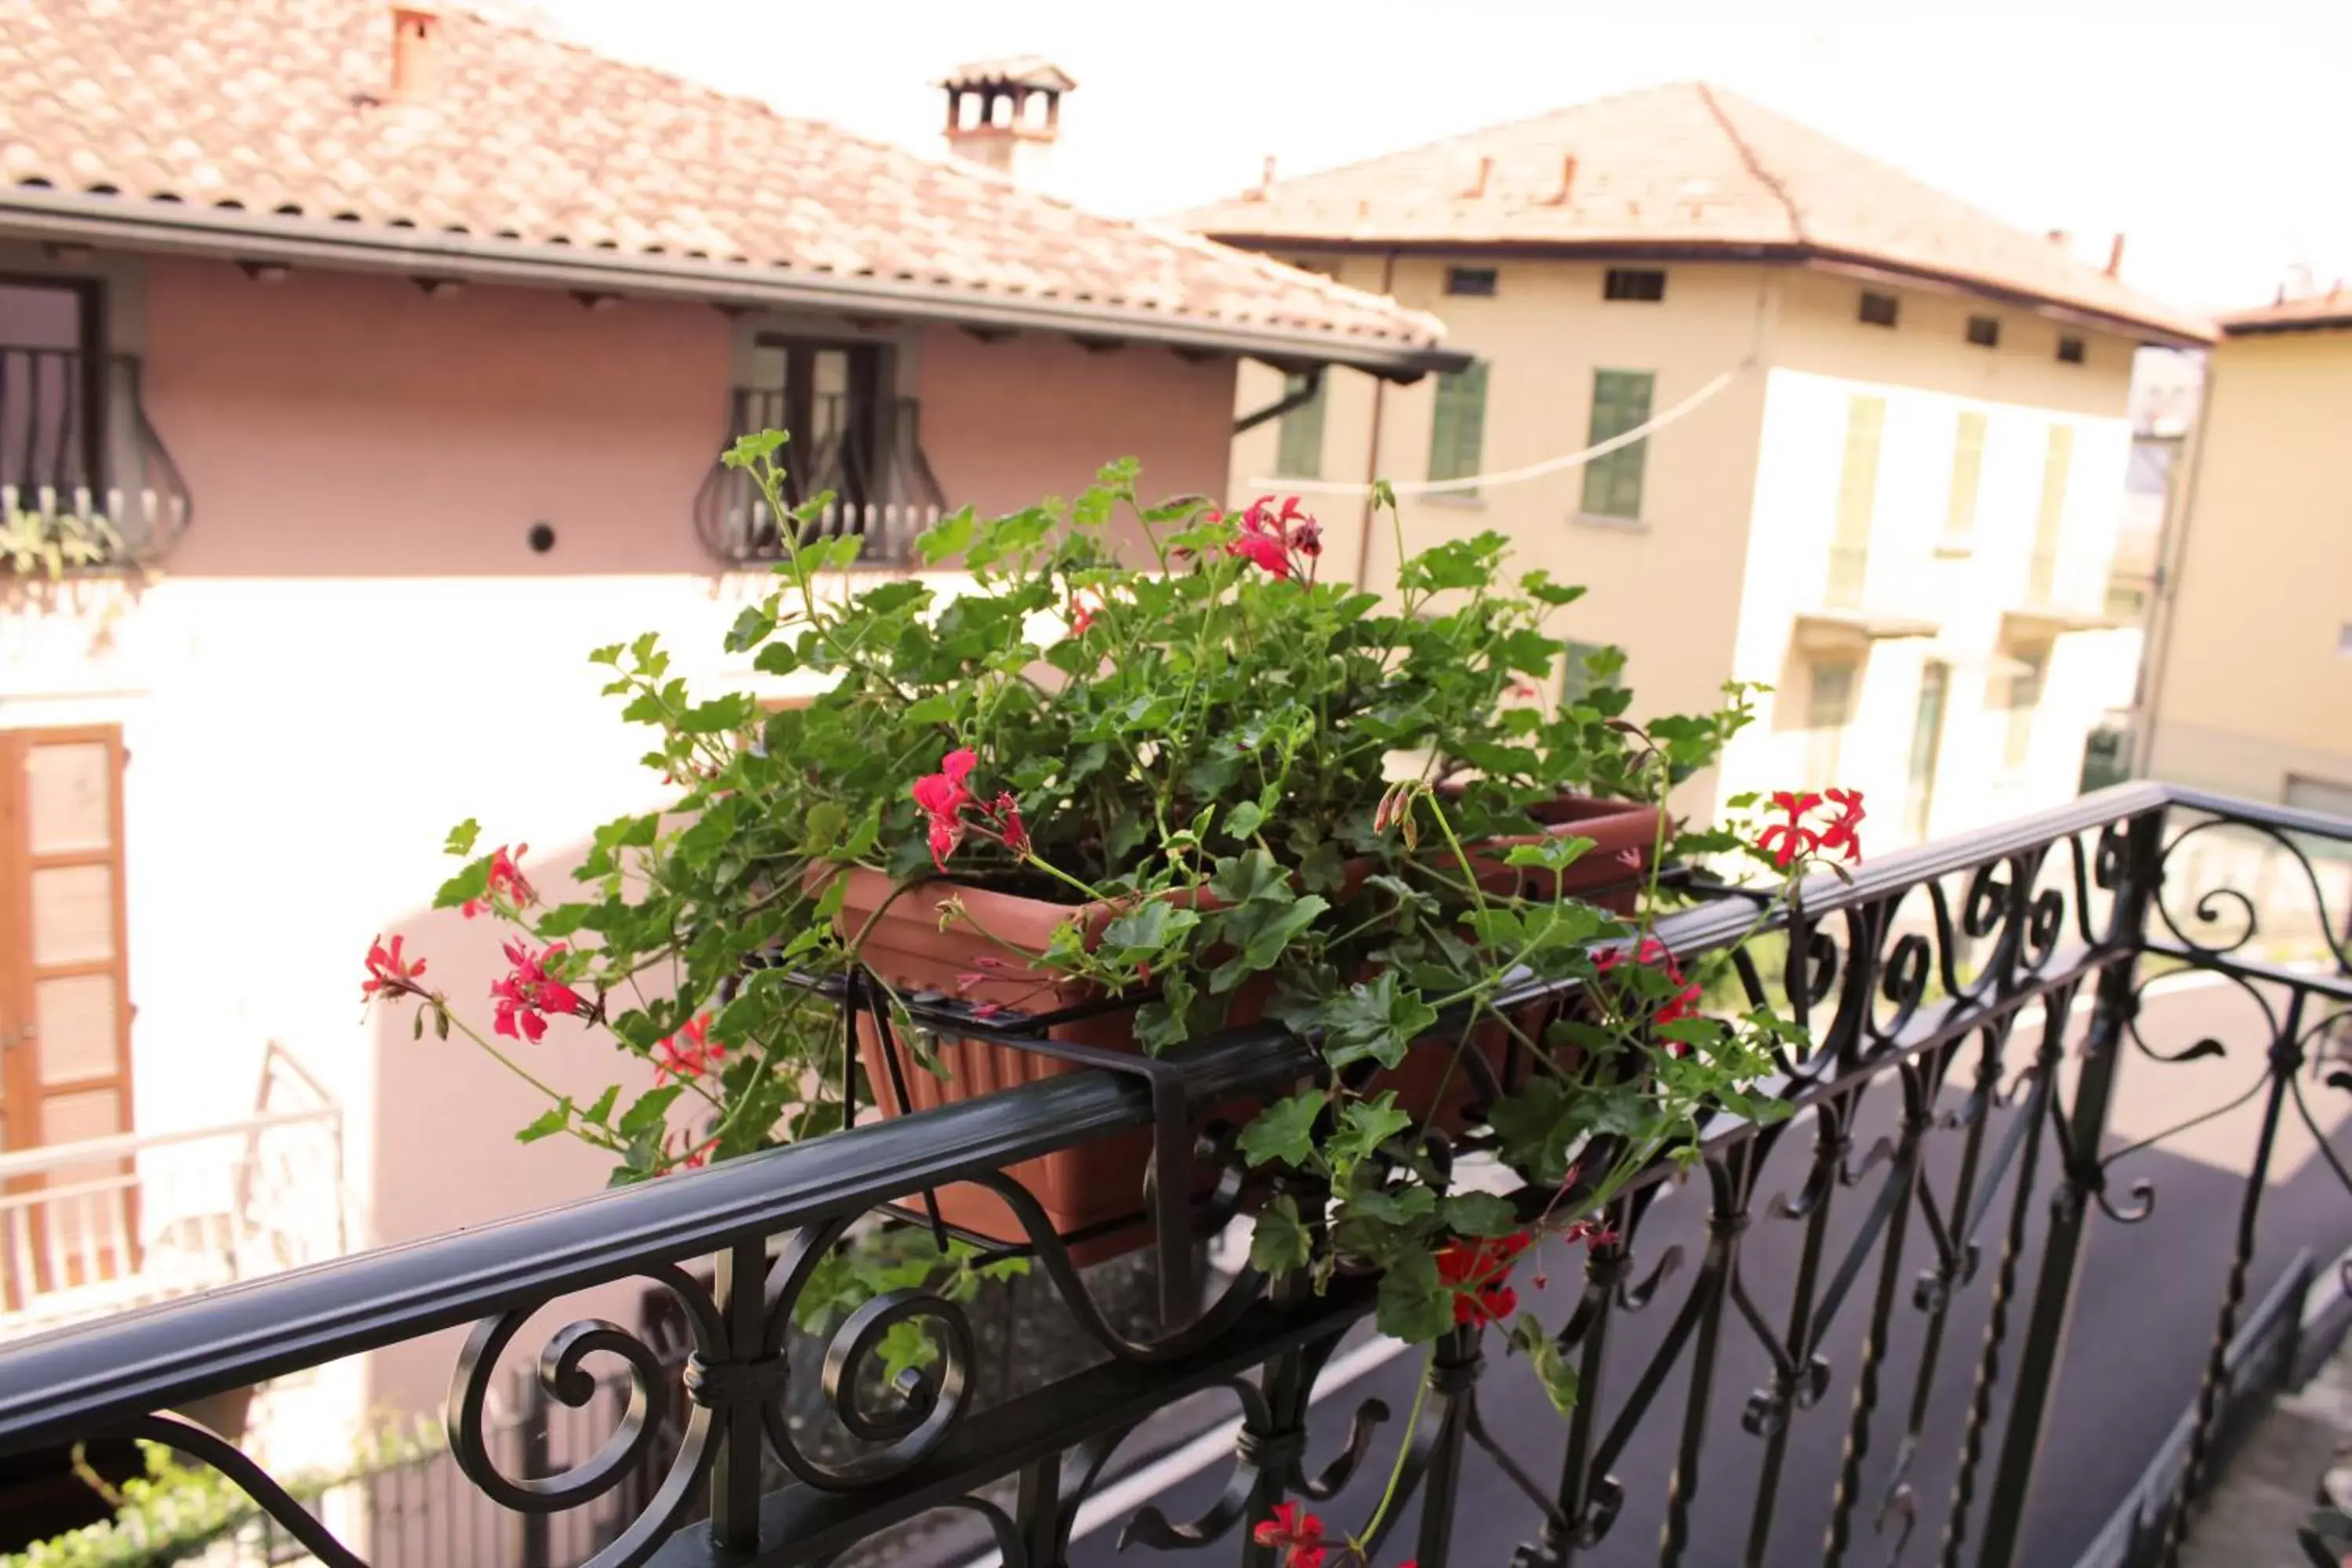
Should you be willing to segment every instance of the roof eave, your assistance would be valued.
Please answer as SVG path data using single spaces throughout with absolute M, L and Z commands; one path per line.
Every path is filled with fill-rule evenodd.
M 2223 320 L 2221 325 L 2222 336 L 2231 339 L 2352 328 L 2352 310 L 2341 313 L 2268 319 Z
M 2151 345 L 2179 348 L 2209 347 L 2217 335 L 2211 327 L 2184 321 L 2103 310 L 2023 289 L 2006 287 L 1967 275 L 1867 254 L 1797 242 L 1738 239 L 1720 241 L 1527 240 L 1437 237 L 1388 237 L 1377 236 L 1257 233 L 1212 226 L 1200 232 L 1217 242 L 1265 251 L 1283 248 L 1394 252 L 1401 255 L 1477 253 L 1481 255 L 1609 260 L 1722 262 L 1814 267 L 1867 272 L 1891 279 L 1928 284 L 2034 310 L 2097 330 L 2128 335 Z
M 1256 358 L 1281 365 L 1339 364 L 1400 381 L 1464 368 L 1471 356 L 1442 346 L 1275 325 L 1214 321 L 1148 310 L 711 259 L 501 240 L 444 231 L 315 221 L 274 215 L 16 187 L 0 191 L 0 233 L 115 247 L 540 286 L 606 290 L 724 303 L 877 314 L 965 326 L 1050 331 Z

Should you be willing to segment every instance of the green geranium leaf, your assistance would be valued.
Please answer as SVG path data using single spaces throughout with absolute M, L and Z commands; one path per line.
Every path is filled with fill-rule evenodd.
M 1276 1160 L 1299 1169 L 1307 1168 L 1314 1154 L 1313 1129 L 1328 1103 L 1328 1096 L 1320 1089 L 1308 1089 L 1266 1107 L 1242 1134 L 1238 1145 L 1252 1166 Z
M 1441 1280 L 1433 1256 L 1425 1248 L 1417 1247 L 1402 1249 L 1390 1264 L 1379 1285 L 1376 1300 L 1376 1325 L 1381 1332 L 1409 1343 L 1425 1343 L 1438 1339 L 1454 1326 L 1454 1294 Z
M 1439 1015 L 1414 992 L 1402 989 L 1394 973 L 1383 973 L 1370 983 L 1360 982 L 1315 1010 L 1314 1020 L 1322 1028 L 1324 1058 L 1337 1069 L 1368 1058 L 1376 1059 L 1386 1068 L 1399 1066 L 1411 1044 L 1436 1023 Z
M 683 1091 L 681 1086 L 671 1084 L 653 1089 L 638 1098 L 622 1117 L 618 1126 L 623 1134 L 633 1138 L 657 1131 L 663 1127 L 668 1107 Z
M 1501 1196 L 1481 1192 L 1466 1192 L 1451 1194 L 1445 1199 L 1443 1209 L 1445 1227 L 1458 1235 L 1473 1237 L 1494 1237 L 1512 1235 L 1525 1227 L 1515 1205 Z
M 1156 954 L 1164 952 L 1173 941 L 1198 924 L 1201 917 L 1192 910 L 1180 908 L 1165 900 L 1152 898 L 1109 921 L 1104 929 L 1103 941 L 1107 947 L 1120 951 L 1122 956 Z
M 573 1109 L 572 1102 L 567 1098 L 541 1114 L 516 1133 L 517 1142 L 530 1143 L 564 1132 L 570 1125 Z
M 1384 1091 L 1373 1100 L 1351 1100 L 1339 1113 L 1339 1125 L 1326 1143 L 1326 1152 L 1336 1174 L 1343 1177 L 1373 1153 L 1381 1143 L 1412 1127 L 1412 1115 L 1395 1107 L 1393 1091 Z
M 445 853 L 454 857 L 466 858 L 472 856 L 480 831 L 478 823 L 473 818 L 469 817 L 449 831 L 445 842 Z
M 1312 1258 L 1312 1240 L 1290 1195 L 1282 1194 L 1267 1205 L 1254 1219 L 1250 1259 L 1253 1267 L 1268 1275 L 1278 1275 L 1304 1267 Z

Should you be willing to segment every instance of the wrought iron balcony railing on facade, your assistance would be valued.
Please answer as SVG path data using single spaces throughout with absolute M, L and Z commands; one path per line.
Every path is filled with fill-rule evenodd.
M 88 543 L 87 558 L 66 563 L 100 568 L 152 563 L 166 553 L 190 523 L 193 508 L 189 488 L 147 416 L 141 393 L 141 362 L 134 356 L 0 345 L 0 572 L 37 527 L 53 535 L 61 528 Z
M 2324 1059 L 2352 1006 L 2339 863 L 2352 822 L 2134 783 L 2002 826 L 1865 863 L 1847 885 L 1822 878 L 1737 968 L 1749 1004 L 1773 1005 L 1811 1030 L 1771 1087 L 1796 1114 L 1764 1125 L 1717 1116 L 1689 1172 L 1662 1163 L 1617 1203 L 1618 1242 L 1591 1252 L 1549 1320 L 1582 1383 L 1574 1414 L 1529 1436 L 1496 1436 L 1505 1392 L 1479 1329 L 1457 1328 L 1434 1348 L 1400 1476 L 1407 1504 L 1386 1516 L 1370 1560 L 1546 1568 L 1646 1555 L 1666 1563 L 1916 1562 L 2007 1565 L 2063 1560 L 2035 1531 L 2045 1468 L 2085 1449 L 2145 1465 L 2172 1414 L 2145 1430 L 2112 1412 L 2124 1388 L 2061 1389 L 2068 1357 L 2095 1363 L 2127 1323 L 2077 1321 L 2087 1261 L 2162 1229 L 2149 1166 L 2177 1137 L 2253 1118 L 2200 1290 L 2200 1347 L 2172 1370 L 2193 1411 L 2176 1473 L 2134 1537 L 2135 1562 L 2171 1562 L 2214 1458 L 2233 1338 L 2264 1284 L 2263 1225 L 2289 1129 L 2351 1190 L 2327 1098 L 2352 1084 Z M 1157 1171 L 1136 1210 L 1161 1216 L 1161 1279 L 1185 1278 L 1181 1248 L 1236 1215 L 1250 1188 L 1211 1109 L 1278 1092 L 1318 1070 L 1308 1045 L 1265 1026 L 1183 1047 L 1154 1063 L 1082 1072 L 392 1250 L 366 1254 L 0 1349 L 0 1454 L 110 1436 L 148 1437 L 220 1467 L 327 1564 L 361 1561 L 237 1448 L 162 1411 L 331 1360 L 471 1323 L 448 1406 L 454 1456 L 475 1488 L 518 1516 L 565 1515 L 615 1494 L 641 1500 L 604 1542 L 597 1564 L 822 1563 L 921 1514 L 962 1518 L 1010 1564 L 1051 1568 L 1138 1431 L 1194 1394 L 1234 1400 L 1241 1430 L 1223 1496 L 1182 1525 L 1149 1504 L 1125 1520 L 1124 1541 L 1269 1568 L 1280 1556 L 1251 1527 L 1297 1497 L 1356 1529 L 1388 1477 L 1389 1406 L 1364 1401 L 1323 1463 L 1308 1460 L 1318 1385 L 1374 1303 L 1374 1282 L 1343 1274 L 1325 1293 L 1244 1268 L 1204 1293 L 1174 1290 L 1156 1331 L 1114 1327 L 1042 1210 L 1005 1172 L 1045 1152 L 1156 1127 Z M 963 1307 L 918 1288 L 890 1292 L 811 1333 L 795 1318 L 828 1250 L 869 1215 L 920 1215 L 924 1192 L 960 1181 L 997 1192 L 1096 1360 L 982 1406 L 971 1398 L 971 1332 Z M 545 1341 L 539 1375 L 555 1399 L 585 1404 L 609 1356 L 635 1385 L 604 1448 L 561 1474 L 518 1478 L 494 1462 L 486 1412 L 500 1361 L 535 1314 L 571 1293 L 634 1279 L 669 1301 L 688 1349 L 674 1358 L 642 1330 L 582 1321 Z M 2169 1049 L 2148 1020 L 2185 970 L 2241 1003 L 2253 1029 Z M 1755 902 L 1732 889 L 1662 921 L 1658 935 L 1685 954 L 1732 946 L 1752 930 Z M 2118 1089 L 2140 1073 L 2196 1080 L 2226 1066 L 2236 1098 L 2210 1104 L 2158 1094 L 2164 1125 L 2126 1127 Z M 908 1321 L 930 1330 L 939 1359 L 891 1384 L 876 1376 L 881 1340 Z M 1040 1023 L 938 1006 L 919 1008 L 919 1026 L 1019 1044 Z M 2285 889 L 2309 911 L 2291 934 L 2315 963 L 2272 953 Z M 850 1444 L 828 1449 L 803 1420 L 812 1382 Z M 1505 1007 L 1565 1003 L 1569 989 L 1528 984 Z M 1437 1154 L 1472 1167 L 1477 1134 Z M 2162 1277 L 2188 1278 L 2189 1259 L 2167 1253 Z M 2126 1362 L 2132 1389 L 2162 1369 Z
M 796 508 L 823 494 L 835 498 L 817 515 L 798 524 L 801 542 L 855 535 L 865 542 L 860 566 L 901 566 L 910 559 L 914 537 L 937 521 L 948 504 L 920 446 L 919 405 L 913 398 L 866 399 L 842 395 L 817 395 L 796 421 L 782 392 L 738 387 L 731 395 L 730 435 L 784 428 L 793 437 L 781 456 L 786 473 L 786 500 Z M 749 472 L 714 465 L 696 499 L 696 527 L 704 545 L 719 560 L 734 566 L 775 560 L 782 554 L 782 529 L 795 524 L 774 515 Z

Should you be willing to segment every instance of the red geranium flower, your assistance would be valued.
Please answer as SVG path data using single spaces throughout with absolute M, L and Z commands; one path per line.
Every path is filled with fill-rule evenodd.
M 1017 856 L 1027 854 L 1030 843 L 1029 836 L 1020 816 L 1016 798 L 1008 792 L 1000 792 L 993 802 L 986 810 L 1006 847 Z
M 709 1015 L 705 1012 L 687 1023 L 674 1035 L 656 1042 L 656 1083 L 673 1076 L 682 1079 L 698 1078 L 723 1061 L 726 1050 L 723 1043 L 708 1040 Z
M 1075 637 L 1083 637 L 1088 631 L 1097 613 L 1096 607 L 1081 599 L 1074 597 L 1069 604 L 1069 635 Z
M 964 826 L 961 813 L 972 799 L 966 782 L 977 763 L 976 754 L 971 748 L 960 748 L 948 753 L 942 760 L 940 772 L 918 779 L 910 788 L 917 805 L 929 818 L 928 844 L 936 867 L 944 872 L 947 859 L 960 843 Z
M 503 950 L 512 967 L 509 975 L 492 984 L 490 994 L 497 1002 L 493 1031 L 504 1037 L 523 1038 L 536 1044 L 547 1029 L 543 1014 L 575 1015 L 586 1011 L 585 1002 L 567 984 L 549 973 L 549 964 L 560 960 L 564 944 L 554 944 L 534 956 L 521 942 L 505 943 Z
M 1785 813 L 1786 820 L 1769 825 L 1758 837 L 1757 847 L 1774 858 L 1775 866 L 1785 869 L 1794 859 L 1815 853 L 1822 847 L 1821 835 L 1803 825 L 1803 818 L 1821 803 L 1818 794 L 1780 791 L 1771 796 L 1773 807 Z
M 1522 1230 L 1504 1237 L 1449 1240 L 1436 1251 L 1435 1261 L 1441 1281 L 1454 1290 L 1454 1313 L 1456 1325 L 1479 1326 L 1508 1317 L 1517 1306 L 1516 1293 L 1506 1281 L 1517 1258 L 1528 1247 L 1531 1237 Z
M 1856 831 L 1866 816 L 1861 792 L 1832 788 L 1826 791 L 1826 797 L 1835 815 L 1819 835 L 1819 847 L 1823 853 L 1839 852 L 1851 864 L 1863 858 Z
M 520 857 L 529 850 L 527 843 L 511 847 L 502 846 L 492 851 L 485 897 L 467 900 L 460 907 L 463 917 L 470 920 L 485 910 L 495 910 L 501 900 L 520 909 L 536 901 L 535 889 L 518 868 Z
M 1307 1512 L 1301 1504 L 1286 1501 L 1276 1505 L 1272 1518 L 1259 1523 L 1252 1533 L 1257 1544 L 1284 1548 L 1283 1568 L 1321 1568 L 1328 1552 L 1323 1542 L 1324 1526 L 1318 1516 Z
M 1662 974 L 1677 988 L 1654 1013 L 1652 1023 L 1662 1025 L 1697 1016 L 1702 992 L 1700 985 L 1687 981 L 1673 953 L 1654 935 L 1643 938 L 1638 952 L 1622 946 L 1599 954 L 1594 961 L 1598 973 L 1608 974 L 1630 959 Z M 1666 1046 L 1670 1053 L 1676 1056 L 1687 1054 L 1687 1042 L 1675 1041 Z
M 1246 531 L 1227 546 L 1227 553 L 1245 557 L 1255 564 L 1279 579 L 1288 579 L 1292 574 L 1287 545 L 1280 536 L 1254 531 Z
M 411 963 L 404 963 L 403 956 L 404 937 L 395 934 L 387 947 L 380 934 L 368 950 L 365 962 L 367 976 L 362 984 L 362 998 L 372 998 L 380 994 L 423 994 L 423 988 L 415 984 L 415 978 L 425 972 L 427 963 L 422 957 Z

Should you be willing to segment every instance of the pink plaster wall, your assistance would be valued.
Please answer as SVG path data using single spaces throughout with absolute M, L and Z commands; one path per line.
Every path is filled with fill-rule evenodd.
M 956 329 L 927 329 L 920 342 L 918 376 L 925 450 L 951 504 L 971 503 L 986 515 L 1032 504 L 1047 493 L 1068 496 L 1087 487 L 1103 462 L 1129 456 L 1141 461 L 1140 493 L 1150 501 L 1186 492 L 1222 496 L 1229 464 L 1236 367 L 1233 360 L 1188 361 L 1165 349 L 1138 344 L 1107 352 L 1089 352 L 1066 338 L 1024 335 L 986 344 Z
M 147 270 L 145 404 L 194 497 L 194 523 L 166 567 L 180 575 L 517 574 L 708 570 L 689 525 L 693 493 L 725 440 L 730 324 L 705 306 L 635 300 L 591 313 L 565 292 L 477 286 L 435 300 L 400 279 L 298 270 L 276 284 L 256 284 L 226 263 L 155 258 Z M 525 535 L 539 520 L 553 525 L 558 542 L 546 555 L 530 551 Z

